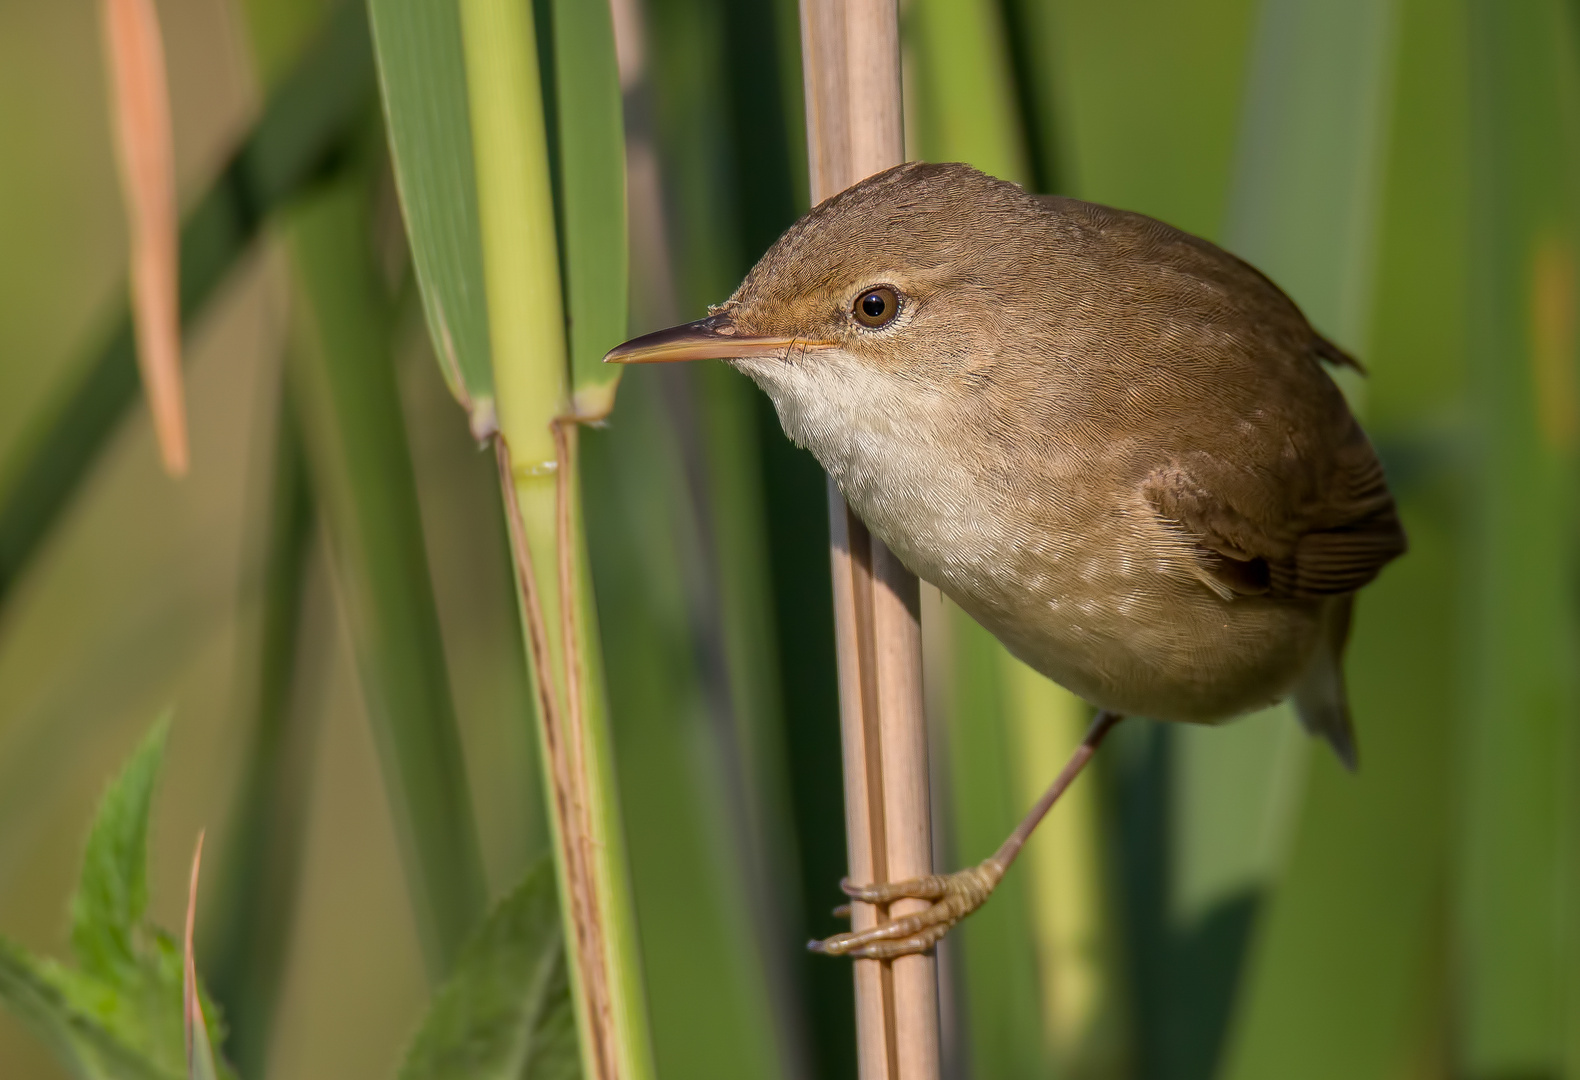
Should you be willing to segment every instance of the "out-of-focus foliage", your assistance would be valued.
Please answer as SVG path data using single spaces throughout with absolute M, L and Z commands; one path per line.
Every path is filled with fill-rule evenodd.
M 505 889 L 545 848 L 525 672 L 492 464 L 444 394 L 494 370 L 473 113 L 450 82 L 465 62 L 458 5 L 373 0 L 386 132 L 360 3 L 165 3 L 182 204 L 194 475 L 172 489 L 153 469 L 123 311 L 108 268 L 123 265 L 95 29 L 87 3 L 0 7 L 0 926 L 27 943 L 3 957 L 34 1016 L 70 1003 L 24 956 L 60 952 L 59 901 L 100 779 L 140 734 L 143 717 L 178 699 L 182 722 L 152 835 L 155 906 L 177 895 L 190 835 L 210 824 L 213 867 L 200 925 L 235 1032 L 229 1046 L 243 1077 L 387 1075 L 464 1013 L 497 1021 L 498 1047 L 535 1022 L 552 946 L 542 891 Z M 910 146 L 1043 189 L 1136 208 L 1251 258 L 1359 356 L 1370 375 L 1344 383 L 1388 467 L 1413 548 L 1361 597 L 1348 666 L 1363 768 L 1355 777 L 1309 745 L 1285 710 L 1208 731 L 1126 722 L 987 908 L 944 951 L 947 1058 L 956 1077 L 1546 1079 L 1578 1076 L 1575 791 L 1576 10 L 1560 0 L 911 0 L 903 6 Z M 853 1075 L 848 971 L 799 951 L 839 925 L 828 913 L 844 868 L 821 473 L 783 438 L 761 395 L 722 365 L 628 372 L 604 430 L 586 431 L 581 496 L 656 1063 L 662 1076 Z M 597 354 L 625 332 L 702 315 L 805 206 L 798 34 L 793 0 L 520 0 L 532 27 L 547 158 L 541 220 L 553 221 L 561 386 L 598 379 Z M 950 862 L 979 859 L 1024 809 L 1084 722 L 1083 707 L 1016 664 L 957 611 L 928 611 L 940 835 Z M 402 802 L 378 686 L 416 678 L 450 696 L 451 797 Z M 334 410 L 300 396 L 337 326 L 361 367 Z M 429 611 L 405 653 L 378 635 L 409 620 L 366 617 L 366 593 L 381 564 L 391 593 Z M 483 853 L 428 885 L 412 838 L 466 834 Z M 0 1018 L 0 1074 L 47 1075 L 40 1050 Z M 456 957 L 425 1028 L 420 940 L 430 956 Z M 436 949 L 424 894 L 452 886 L 463 899 Z M 48 1028 L 95 1069 L 111 1050 L 86 1028 Z M 357 428 L 384 451 L 367 469 L 344 469 Z M 507 897 L 461 949 L 485 893 Z
M 0 937 L 0 1004 L 25 1022 L 77 1080 L 235 1080 L 236 1073 L 216 1052 L 226 1034 L 216 1006 L 199 983 L 189 988 L 192 958 L 169 934 L 147 923 L 147 836 L 155 789 L 170 725 L 163 720 L 153 728 L 103 796 L 86 845 L 81 876 L 72 904 L 72 946 L 79 965 L 74 969 L 33 955 Z M 399 1073 L 401 1080 L 472 1078 L 508 1080 L 573 1080 L 581 1074 L 551 865 L 537 866 L 486 918 L 461 953 L 449 978 L 439 988 Z
M 244 253 L 265 219 L 333 165 L 370 100 L 371 61 L 364 22 L 356 5 L 342 5 L 284 80 L 248 138 L 235 153 L 206 195 L 187 213 L 181 235 L 181 308 L 188 319 L 201 309 Z M 7 441 L 0 459 L 0 597 L 7 591 L 103 447 L 137 390 L 130 314 L 120 314 L 107 341 L 29 415 L 16 418 L 17 436 Z
M 182 949 L 169 934 L 148 922 L 147 842 L 149 817 L 169 727 L 163 720 L 150 731 L 101 800 L 83 855 L 81 876 L 72 903 L 71 942 L 77 968 L 33 956 L 9 941 L 0 938 L 0 1003 L 25 1021 L 77 1080 L 170 1080 L 187 1074 L 183 1003 Z M 224 1027 L 212 1002 L 206 1002 L 205 1041 L 219 1047 Z M 223 1066 L 218 1075 L 234 1078 Z
M 405 434 L 387 332 L 389 315 L 367 240 L 368 179 L 354 174 L 309 196 L 291 210 L 285 223 L 300 296 L 301 329 L 287 365 L 286 384 L 301 419 L 306 460 L 323 517 L 357 659 L 362 690 L 377 740 L 427 962 L 435 981 L 444 974 L 485 903 L 485 884 L 436 608 L 430 589 L 415 481 Z
M 581 1075 L 552 865 L 544 860 L 488 916 L 461 954 L 451 978 L 436 991 L 429 1013 L 415 1037 L 399 1075 L 400 1080 L 574 1080 Z

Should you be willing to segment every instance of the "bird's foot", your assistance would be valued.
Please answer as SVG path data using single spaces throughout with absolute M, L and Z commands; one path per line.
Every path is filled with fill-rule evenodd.
M 933 875 L 899 882 L 858 886 L 844 879 L 840 887 L 855 902 L 883 905 L 906 898 L 933 901 L 928 909 L 885 922 L 869 929 L 838 934 L 823 940 L 809 942 L 809 950 L 822 954 L 884 960 L 927 951 L 957 923 L 982 905 L 1004 875 L 1004 867 L 993 858 L 975 866 L 949 875 Z M 848 913 L 850 905 L 842 905 L 835 913 Z

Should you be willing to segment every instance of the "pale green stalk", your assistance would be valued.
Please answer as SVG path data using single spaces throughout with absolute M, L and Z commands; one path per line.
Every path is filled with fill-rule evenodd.
M 540 707 L 542 757 L 550 798 L 561 899 L 585 1073 L 592 1080 L 646 1078 L 653 1072 L 590 592 L 583 552 L 574 427 L 559 424 L 570 410 L 567 346 L 547 136 L 531 8 L 517 0 L 461 0 L 461 15 L 499 425 L 498 450 L 519 575 L 529 651 Z

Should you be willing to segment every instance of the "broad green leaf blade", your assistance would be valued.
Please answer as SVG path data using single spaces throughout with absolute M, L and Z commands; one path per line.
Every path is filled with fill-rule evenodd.
M 1566 1075 L 1573 1067 L 1575 991 L 1574 841 L 1576 716 L 1575 491 L 1580 402 L 1577 398 L 1575 318 L 1580 260 L 1580 218 L 1577 214 L 1580 88 L 1576 75 L 1574 7 L 1556 0 L 1512 4 L 1480 0 L 1467 6 L 1470 88 L 1469 405 L 1474 449 L 1470 563 L 1474 572 L 1468 705 L 1459 757 L 1461 846 L 1456 888 L 1456 960 L 1465 974 L 1457 1000 L 1459 1061 L 1465 1075 Z
M 1223 244 L 1278 281 L 1320 330 L 1363 353 L 1376 204 L 1380 196 L 1382 137 L 1392 86 L 1395 3 L 1354 0 L 1312 6 L 1294 0 L 1262 0 L 1255 34 Z M 1178 750 L 1174 815 L 1180 823 L 1173 915 L 1206 950 L 1187 954 L 1181 1006 L 1193 1010 L 1210 998 L 1202 1019 L 1185 1029 L 1185 1052 L 1204 1070 L 1221 1056 L 1252 927 L 1251 916 L 1288 852 L 1295 825 L 1315 811 L 1298 803 L 1309 758 L 1320 755 L 1319 772 L 1331 768 L 1324 748 L 1312 747 L 1286 704 L 1218 730 L 1182 729 L 1172 734 Z M 1336 84 L 1332 72 L 1347 73 Z
M 998 6 L 1004 22 L 1004 44 L 1015 104 L 1021 120 L 1020 132 L 1025 145 L 1027 177 L 1031 190 L 1044 193 L 1067 191 L 1061 162 L 1069 150 L 1062 146 L 1066 117 L 1060 114 L 1064 91 L 1060 76 L 1067 78 L 1057 46 L 1063 29 L 1055 26 L 1055 6 L 1033 0 L 1007 0 Z M 1192 16 L 1199 20 L 1200 14 L 1192 11 Z
M 438 990 L 399 1074 L 400 1080 L 575 1080 L 581 1075 L 574 1018 L 561 935 L 553 867 L 546 859 L 529 872 L 524 881 L 495 908 L 463 951 L 449 980 Z
M 850 972 L 805 953 L 804 941 L 841 928 L 829 914 L 845 864 L 838 789 L 839 736 L 829 629 L 826 481 L 813 459 L 790 447 L 761 392 L 725 365 L 704 364 L 666 372 L 630 373 L 609 430 L 585 433 L 589 529 L 640 918 L 644 963 L 651 985 L 687 989 L 651 997 L 658 1072 L 697 1077 L 845 1076 L 855 1065 Z M 670 0 L 648 6 L 642 55 L 629 69 L 633 227 L 633 333 L 696 315 L 728 295 L 750 264 L 805 208 L 804 137 L 790 135 L 786 104 L 802 100 L 794 3 L 717 6 L 708 0 Z M 809 782 L 806 801 L 821 828 L 796 836 L 786 765 L 790 738 L 801 739 L 824 769 Z M 792 575 L 783 607 L 770 596 L 770 559 L 794 547 L 814 579 Z M 763 440 L 784 451 L 804 499 L 790 500 L 779 475 L 762 475 Z M 815 658 L 781 682 L 777 668 L 786 648 Z M 820 856 L 809 897 L 801 861 L 810 849 Z M 805 631 L 776 636 L 775 614 Z M 781 512 L 784 521 L 768 537 L 765 510 Z
M 1104 769 L 1095 769 L 1060 799 L 1058 813 L 1046 818 L 1021 855 L 1030 897 L 1031 948 L 1038 978 L 1041 1040 L 1053 1062 L 1055 1076 L 1117 1076 L 1131 1053 L 1118 942 L 1117 891 L 1112 884 L 1102 812 L 1108 803 Z M 1016 795 L 1016 819 L 1039 798 L 1085 736 L 1094 717 L 1090 706 L 999 648 L 995 653 L 1004 701 L 1011 760 L 1008 775 Z
M 970 0 L 917 0 L 907 8 L 906 41 L 912 61 L 917 106 L 909 119 L 923 160 L 967 162 L 989 174 L 1024 185 L 1032 180 L 1004 28 L 997 6 Z
M 747 851 L 761 807 L 745 802 L 764 793 L 742 790 L 759 774 L 746 760 L 727 695 L 741 690 L 729 682 L 721 631 L 710 638 L 705 620 L 719 616 L 699 609 L 715 585 L 706 535 L 715 523 L 695 516 L 723 494 L 719 486 L 699 484 L 706 464 L 691 473 L 684 441 L 708 422 L 687 423 L 666 415 L 664 397 L 655 381 L 640 375 L 623 387 L 613 424 L 585 436 L 589 539 L 609 681 L 609 697 L 642 935 L 642 958 L 652 992 L 654 1048 L 659 1074 L 718 1080 L 747 1075 L 765 1080 L 794 1075 L 794 1030 L 776 1013 L 778 961 L 797 959 L 807 935 L 773 918 L 780 897 L 759 898 L 773 880 L 754 879 Z M 849 1009 L 850 975 L 846 969 L 830 990 L 842 1010 Z M 824 883 L 816 904 L 826 912 L 838 869 Z M 842 836 L 835 795 L 832 826 Z M 854 1064 L 854 1049 L 839 1065 Z
M 486 907 L 485 879 L 423 539 L 416 489 L 388 338 L 389 312 L 372 258 L 367 177 L 354 175 L 326 187 L 291 210 L 286 226 L 303 309 L 298 343 L 289 356 L 288 383 L 301 419 L 310 475 L 325 519 L 367 709 L 375 737 L 429 975 L 436 983 L 448 972 L 462 943 Z
M 688 373 L 698 409 L 697 432 L 689 432 L 685 411 L 670 411 L 667 420 L 678 441 L 684 478 L 696 489 L 676 510 L 695 540 L 682 540 L 692 586 L 690 630 L 713 753 L 696 762 L 698 781 L 719 794 L 715 810 L 731 820 L 727 844 L 715 847 L 718 859 L 739 884 L 742 915 L 736 922 L 751 939 L 753 965 L 741 972 L 760 982 L 773 1037 L 762 1048 L 788 1077 L 810 1070 L 805 1002 L 813 991 L 796 978 L 796 970 L 815 958 L 803 948 L 810 935 L 798 901 L 800 870 L 791 815 L 786 716 L 781 698 L 773 627 L 766 506 L 769 499 L 761 469 L 756 386 L 725 364 L 693 365 Z M 771 1069 L 742 1064 L 764 1080 L 775 1074 Z M 758 990 L 751 986 L 738 1000 L 749 1005 Z M 815 516 L 809 525 L 822 527 L 827 513 Z M 737 994 L 719 983 L 717 994 Z M 669 933 L 686 934 L 684 921 Z M 809 718 L 792 714 L 797 725 Z
M 475 437 L 485 438 L 495 427 L 493 378 L 472 137 L 459 12 L 455 3 L 436 4 L 419 0 L 368 0 L 392 159 L 415 270 L 435 354 L 452 392 L 467 410 Z M 577 6 L 605 10 L 602 3 Z
M 141 924 L 148 900 L 146 858 L 148 821 L 152 797 L 169 731 L 169 717 L 156 722 L 103 796 L 88 839 L 80 880 L 72 904 L 71 944 L 84 973 L 114 986 L 127 986 L 137 980 L 140 965 L 135 935 Z
M 1311 746 L 1299 815 L 1281 870 L 1266 902 L 1244 979 L 1227 1076 L 1390 1078 L 1436 1034 L 1420 1030 L 1443 989 L 1430 983 L 1440 943 L 1455 688 L 1443 660 L 1457 652 L 1455 589 L 1464 578 L 1454 565 L 1459 516 L 1444 500 L 1456 484 L 1440 473 L 1429 487 L 1395 472 L 1392 478 L 1413 549 L 1360 596 L 1347 665 L 1361 755 L 1359 774 L 1347 775 L 1321 746 Z M 1358 351 L 1373 373 L 1363 388 L 1370 428 L 1390 466 L 1397 464 L 1388 442 L 1436 420 L 1461 352 L 1460 331 L 1440 303 L 1461 284 L 1463 236 L 1458 233 L 1462 116 L 1444 105 L 1459 100 L 1461 20 L 1439 4 L 1408 1 L 1394 5 L 1338 5 L 1304 12 L 1320 24 L 1296 32 L 1289 11 L 1270 11 L 1269 22 L 1284 19 L 1285 47 L 1317 54 L 1262 58 L 1266 70 L 1304 71 L 1302 98 L 1286 103 L 1289 128 L 1267 143 L 1298 141 L 1279 161 L 1248 168 L 1284 177 L 1286 195 L 1259 196 L 1261 209 L 1245 208 L 1241 227 L 1292 247 L 1271 247 L 1262 258 L 1320 326 Z M 1333 158 L 1332 172 L 1307 176 L 1323 146 Z M 1391 131 L 1394 139 L 1370 151 L 1352 142 Z M 1330 74 L 1341 66 L 1356 75 L 1336 94 Z M 1257 231 L 1249 225 L 1256 214 L 1279 216 Z M 1370 81 L 1370 105 L 1356 95 Z M 1263 115 L 1264 134 L 1278 121 Z
M 364 12 L 357 3 L 341 3 L 330 18 L 324 32 L 290 76 L 271 94 L 262 117 L 214 184 L 185 219 L 181 239 L 181 306 L 188 328 L 257 234 L 262 220 L 336 163 L 336 156 L 363 119 L 375 89 Z M 138 381 L 129 315 L 120 314 L 107 341 L 34 417 L 0 468 L 0 601 L 24 570 L 40 542 L 69 501 L 138 391 Z
M 1235 177 L 1225 230 L 1225 244 L 1278 282 L 1320 330 L 1357 351 L 1365 342 L 1372 288 L 1376 225 L 1397 46 L 1398 0 L 1335 0 L 1315 5 L 1296 0 L 1264 0 L 1253 52 Z
M 91 1013 L 77 1006 L 59 978 L 60 970 L 51 964 L 37 962 L 12 943 L 0 937 L 0 1004 L 21 1020 L 53 1052 L 58 1062 L 77 1080 L 176 1080 L 173 1076 L 115 1038 Z
M 538 51 L 552 57 L 552 68 L 543 73 L 552 120 L 550 132 L 574 413 L 585 419 L 603 419 L 610 411 L 621 368 L 601 362 L 605 353 L 627 337 L 627 253 L 624 136 L 620 89 L 610 5 L 586 0 L 548 0 L 553 49 Z
M 1192 0 L 1188 3 L 1153 4 L 1148 0 L 1004 0 L 1020 101 L 1039 184 L 1050 190 L 1152 215 L 1195 234 L 1218 239 L 1232 173 L 1248 64 L 1247 49 L 1262 0 Z

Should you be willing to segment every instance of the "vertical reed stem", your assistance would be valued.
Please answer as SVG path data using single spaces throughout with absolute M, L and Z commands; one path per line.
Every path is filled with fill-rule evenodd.
M 477 179 L 480 235 L 499 430 L 495 442 L 539 711 L 539 740 L 546 781 L 572 990 L 581 1048 L 581 1075 L 588 1080 L 651 1080 L 654 1071 L 599 656 L 596 618 L 585 564 L 574 422 L 572 394 L 549 150 L 532 5 L 510 0 L 461 0 L 459 9 Z
M 922 688 L 918 582 L 848 508 L 831 482 L 829 490 L 833 573 L 841 703 L 847 829 L 851 880 L 883 883 L 932 873 L 927 750 Z M 812 198 L 818 203 L 867 176 L 901 162 L 904 156 L 899 43 L 896 0 L 801 0 L 801 16 Z M 938 1006 L 935 958 L 930 953 L 888 961 L 854 960 L 860 1076 L 864 1080 L 936 1080 L 939 1073 Z M 927 907 L 924 901 L 898 901 L 885 911 L 854 903 L 851 923 L 856 930 Z

